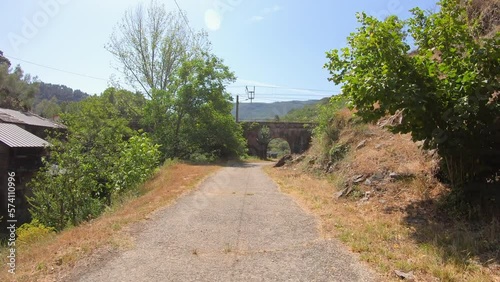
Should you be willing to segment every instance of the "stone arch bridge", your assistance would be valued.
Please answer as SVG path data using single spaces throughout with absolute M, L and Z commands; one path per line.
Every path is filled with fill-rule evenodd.
M 250 155 L 257 156 L 264 159 L 267 155 L 267 151 L 268 143 L 272 140 L 278 138 L 284 139 L 288 142 L 292 154 L 298 154 L 302 153 L 308 149 L 310 145 L 312 136 L 312 130 L 318 124 L 312 123 L 290 122 L 241 122 L 244 131 L 243 134 L 246 139 Z M 269 135 L 267 140 L 259 140 L 259 134 L 264 127 L 269 127 Z

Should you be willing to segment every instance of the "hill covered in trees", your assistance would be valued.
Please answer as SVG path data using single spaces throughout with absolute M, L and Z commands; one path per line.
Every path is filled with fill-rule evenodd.
M 74 90 L 68 86 L 48 83 L 40 82 L 39 85 L 39 92 L 35 95 L 32 110 L 36 113 L 47 118 L 51 118 L 67 110 L 69 104 L 83 100 L 91 96 L 90 95 L 80 90 Z
M 244 121 L 267 120 L 274 120 L 278 117 L 280 119 L 291 111 L 296 109 L 300 109 L 308 105 L 312 105 L 317 104 L 320 100 L 309 100 L 307 101 L 288 101 L 284 102 L 264 103 L 240 103 L 239 108 L 239 120 Z M 235 104 L 233 104 L 232 113 L 234 117 L 236 114 Z

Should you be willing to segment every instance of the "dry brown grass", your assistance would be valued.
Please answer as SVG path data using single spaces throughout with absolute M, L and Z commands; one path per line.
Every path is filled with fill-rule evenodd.
M 214 172 L 218 167 L 214 165 L 193 165 L 178 163 L 164 166 L 153 178 L 143 186 L 144 195 L 135 199 L 123 200 L 122 203 L 95 220 L 64 231 L 59 234 L 41 242 L 18 246 L 16 275 L 9 274 L 5 268 L 0 274 L 0 281 L 57 281 L 63 275 L 72 269 L 78 261 L 89 257 L 95 252 L 102 248 L 119 249 L 133 247 L 133 241 L 127 233 L 122 231 L 127 225 L 149 218 L 150 214 L 172 202 L 182 194 L 192 189 L 198 183 L 208 175 Z M 4 249 L 1 254 L 4 265 L 6 265 L 6 255 Z
M 320 160 L 318 156 L 309 156 L 301 163 L 279 169 L 268 168 L 268 172 L 285 192 L 292 194 L 307 208 L 320 217 L 324 236 L 338 238 L 344 242 L 365 261 L 369 263 L 388 280 L 400 280 L 394 274 L 394 270 L 413 271 L 418 281 L 500 281 L 499 250 L 499 222 L 495 220 L 488 225 L 471 226 L 468 222 L 457 220 L 442 213 L 438 203 L 441 196 L 449 191 L 433 177 L 438 162 L 435 157 L 421 150 L 413 143 L 408 135 L 394 135 L 373 125 L 360 125 L 350 126 L 341 131 L 338 142 L 349 145 L 350 150 L 344 159 L 334 164 L 332 173 L 324 173 L 325 169 L 317 163 L 311 165 L 311 160 Z M 383 180 L 368 185 L 363 183 L 352 184 L 352 177 L 358 175 L 372 176 L 377 173 L 385 176 Z M 355 188 L 348 198 L 337 199 L 336 194 L 347 186 Z M 409 177 L 396 180 L 387 176 L 392 172 Z M 357 145 L 365 139 L 365 146 L 356 149 Z M 324 151 L 313 147 L 309 153 Z M 369 199 L 359 200 L 367 195 Z M 316 171 L 311 174 L 303 171 Z

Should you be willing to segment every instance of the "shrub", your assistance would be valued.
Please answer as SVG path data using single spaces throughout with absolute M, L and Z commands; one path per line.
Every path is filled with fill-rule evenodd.
M 51 227 L 48 227 L 40 223 L 38 220 L 34 219 L 30 223 L 26 223 L 20 226 L 17 230 L 17 238 L 18 242 L 23 243 L 30 243 L 42 240 L 47 237 L 51 236 L 55 233 L 55 229 Z

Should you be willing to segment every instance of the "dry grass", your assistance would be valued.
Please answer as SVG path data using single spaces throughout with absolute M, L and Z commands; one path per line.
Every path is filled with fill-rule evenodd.
M 143 187 L 144 193 L 141 197 L 125 200 L 120 204 L 97 219 L 74 228 L 66 230 L 41 242 L 18 246 L 16 275 L 10 275 L 5 268 L 0 274 L 0 281 L 57 281 L 63 275 L 72 269 L 77 261 L 90 257 L 92 253 L 104 248 L 115 249 L 131 248 L 134 244 L 130 236 L 123 232 L 123 228 L 132 223 L 148 219 L 151 213 L 167 205 L 184 193 L 192 189 L 198 183 L 208 175 L 214 172 L 219 167 L 212 165 L 192 165 L 179 163 L 165 166 L 149 181 Z M 6 265 L 6 255 L 4 249 L 1 253 L 3 265 Z
M 365 261 L 369 263 L 388 280 L 400 280 L 394 274 L 394 270 L 413 271 L 418 281 L 500 281 L 500 268 L 499 264 L 500 224 L 495 220 L 488 225 L 472 225 L 467 222 L 456 220 L 443 214 L 438 204 L 440 197 L 447 193 L 447 189 L 433 177 L 437 162 L 435 158 L 428 153 L 421 151 L 408 135 L 394 135 L 373 125 L 358 125 L 343 129 L 337 142 L 348 145 L 350 149 L 344 159 L 334 164 L 332 173 L 325 173 L 324 164 L 314 163 L 310 160 L 320 160 L 318 156 L 308 156 L 302 163 L 280 169 L 268 168 L 268 172 L 275 180 L 284 192 L 292 194 L 307 208 L 320 217 L 324 236 L 338 238 L 344 242 Z M 381 180 L 371 183 L 352 183 L 353 176 L 363 175 L 367 178 L 377 174 L 385 177 Z M 336 194 L 341 190 L 349 186 L 354 188 L 349 197 L 337 199 Z M 388 175 L 392 172 L 405 177 L 398 179 L 391 179 Z M 323 150 L 313 147 L 309 154 Z M 366 145 L 355 149 L 362 140 Z M 303 171 L 315 171 L 314 175 Z

